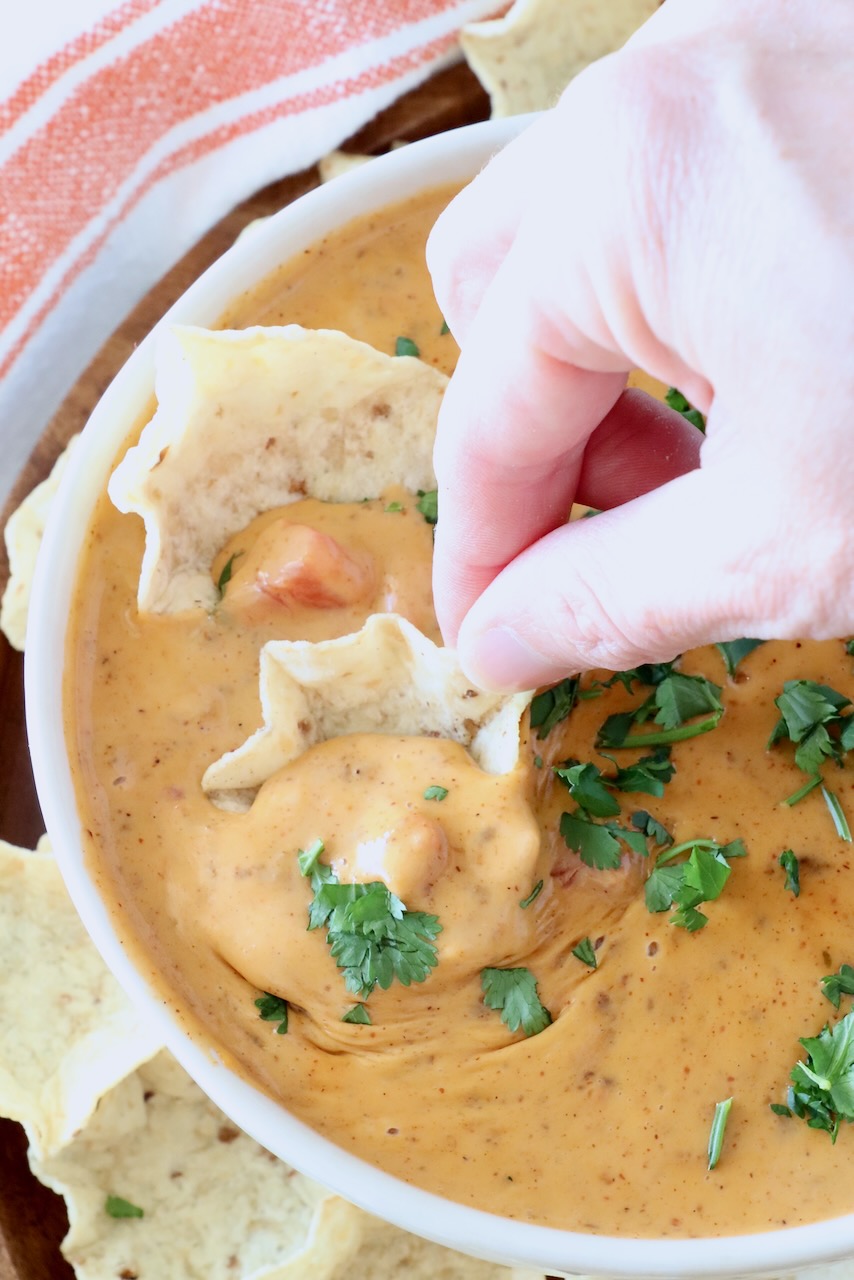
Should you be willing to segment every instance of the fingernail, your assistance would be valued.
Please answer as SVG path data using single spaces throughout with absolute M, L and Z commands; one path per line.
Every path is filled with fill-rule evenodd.
M 529 689 L 558 680 L 567 672 L 531 648 L 512 628 L 500 626 L 468 637 L 464 627 L 460 634 L 459 649 L 460 661 L 467 675 L 481 688 L 507 692 Z

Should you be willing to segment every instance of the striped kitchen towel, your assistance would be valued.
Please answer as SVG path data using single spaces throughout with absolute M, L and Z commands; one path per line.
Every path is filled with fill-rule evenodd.
M 315 162 L 393 100 L 456 56 L 459 26 L 496 11 L 496 0 L 124 0 L 29 0 L 2 6 L 0 32 L 0 501 L 39 433 L 98 348 L 147 289 L 219 218 L 257 188 Z

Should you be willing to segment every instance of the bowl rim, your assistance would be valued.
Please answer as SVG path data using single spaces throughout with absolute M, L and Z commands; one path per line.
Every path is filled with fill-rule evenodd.
M 118 373 L 95 408 L 74 451 L 49 515 L 33 584 L 25 652 L 26 723 L 38 796 L 57 862 L 75 906 L 104 961 L 170 1051 L 216 1105 L 256 1141 L 293 1166 L 368 1211 L 448 1247 L 508 1265 L 624 1277 L 732 1277 L 835 1261 L 854 1256 L 854 1214 L 813 1224 L 746 1235 L 673 1240 L 590 1235 L 511 1220 L 454 1202 L 402 1181 L 346 1151 L 312 1129 L 224 1064 L 214 1047 L 189 1034 L 164 996 L 131 959 L 87 865 L 64 736 L 63 709 L 64 664 L 71 597 L 89 520 L 121 446 L 154 396 L 154 350 L 160 333 L 172 323 L 214 325 L 236 299 L 287 260 L 349 222 L 445 183 L 466 181 L 531 121 L 529 116 L 470 125 L 403 147 L 300 197 L 236 243 L 201 276 L 164 315 Z

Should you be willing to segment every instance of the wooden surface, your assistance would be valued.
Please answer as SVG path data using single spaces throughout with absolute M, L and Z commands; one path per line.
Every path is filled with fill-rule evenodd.
M 45 430 L 15 486 L 0 520 L 3 524 L 25 495 L 47 475 L 71 435 L 82 429 L 101 394 L 137 344 L 186 288 L 231 245 L 244 226 L 253 219 L 273 213 L 319 183 L 317 169 L 313 168 L 266 187 L 230 213 L 205 236 L 142 301 L 99 352 Z M 0 1280 L 72 1280 L 73 1272 L 60 1256 L 58 1245 L 68 1225 L 62 1200 L 40 1185 L 28 1171 L 24 1133 L 18 1125 L 0 1120 Z M 381 114 L 345 144 L 345 150 L 381 154 L 396 139 L 413 140 L 488 117 L 488 99 L 467 67 L 462 64 L 440 73 Z M 44 830 L 31 775 L 24 723 L 22 687 L 23 659 L 0 638 L 0 838 L 31 848 Z M 0 549 L 0 593 L 6 585 L 8 567 L 4 548 Z

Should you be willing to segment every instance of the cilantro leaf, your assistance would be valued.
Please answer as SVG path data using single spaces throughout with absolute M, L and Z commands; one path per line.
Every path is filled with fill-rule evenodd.
M 571 954 L 592 969 L 597 969 L 597 959 L 593 945 L 589 936 L 582 939 L 576 946 L 571 949 Z
M 440 785 L 434 784 L 426 788 L 423 794 L 425 800 L 443 801 L 448 796 L 448 789 Z
M 685 875 L 683 892 L 690 890 L 700 895 L 699 901 L 704 902 L 716 900 L 720 895 L 731 873 L 731 869 L 726 859 L 719 850 L 706 848 L 697 844 L 692 850 L 685 867 Z
M 653 696 L 657 710 L 654 720 L 666 729 L 673 729 L 684 724 L 690 719 L 708 712 L 721 712 L 723 708 L 720 700 L 721 688 L 704 677 L 674 672 L 656 687 Z
M 347 990 L 366 999 L 376 986 L 387 989 L 396 978 L 404 986 L 425 981 L 439 961 L 434 940 L 442 930 L 437 917 L 421 912 L 408 911 L 400 899 L 382 882 L 340 884 L 332 868 L 317 861 L 323 844 L 318 841 L 307 851 L 298 855 L 301 872 L 310 877 L 314 897 L 309 907 L 309 930 L 325 926 L 331 954 L 342 971 Z
M 262 996 L 254 1001 L 255 1005 L 259 1011 L 259 1016 L 263 1021 L 278 1022 L 276 1033 L 280 1035 L 286 1034 L 288 1030 L 288 1005 L 285 1000 L 266 991 Z
M 645 810 L 640 810 L 631 814 L 630 821 L 632 826 L 654 842 L 658 846 L 666 847 L 674 843 L 673 837 L 660 822 Z
M 559 829 L 568 847 L 577 853 L 588 866 L 600 870 L 613 870 L 620 866 L 622 856 L 620 841 L 624 842 L 633 852 L 646 857 L 648 852 L 643 834 L 612 822 L 598 823 L 589 818 L 581 809 L 573 813 L 566 812 L 561 816 Z
M 226 562 L 221 571 L 217 583 L 217 588 L 220 598 L 224 595 L 226 586 L 230 582 L 233 572 L 234 560 L 245 553 L 238 551 L 232 554 Z
M 840 762 L 844 752 L 854 745 L 854 716 L 841 714 L 851 706 L 851 700 L 830 687 L 806 680 L 785 681 L 782 693 L 774 701 L 782 714 L 769 738 L 768 747 L 787 737 L 796 745 L 795 762 L 802 771 L 812 775 L 819 774 L 825 761 L 830 757 Z
M 554 727 L 568 717 L 578 700 L 579 682 L 578 677 L 568 677 L 554 686 L 535 696 L 530 707 L 530 726 L 537 729 L 537 738 L 541 740 L 547 737 Z
M 692 903 L 679 904 L 671 919 L 671 923 L 678 927 L 684 928 L 689 933 L 695 932 L 705 927 L 709 918 Z
M 441 327 L 439 331 L 439 336 L 443 336 L 448 334 L 451 332 L 446 320 L 443 319 Z
M 485 1005 L 500 1012 L 502 1020 L 512 1033 L 521 1027 L 526 1036 L 538 1034 L 551 1024 L 552 1019 L 550 1013 L 540 1002 L 536 980 L 528 969 L 519 967 L 510 969 L 484 968 L 481 972 L 481 982 Z
M 408 337 L 400 336 L 396 338 L 394 355 L 398 357 L 404 356 L 419 357 L 420 351 L 416 343 Z
M 686 675 L 671 669 L 657 680 L 649 697 L 633 710 L 610 715 L 599 729 L 597 747 L 621 748 L 665 745 L 697 736 L 716 728 L 723 713 L 723 705 L 720 700 L 721 687 L 701 676 Z M 631 732 L 633 726 L 645 724 L 651 718 L 662 727 L 660 731 Z
M 416 491 L 418 499 L 416 507 L 428 524 L 436 525 L 438 518 L 438 490 L 425 491 L 420 489 Z
M 660 913 L 670 909 L 683 883 L 684 877 L 684 864 L 676 865 L 656 865 L 645 883 L 645 902 L 649 912 Z
M 622 857 L 620 843 L 611 833 L 605 825 L 592 822 L 579 813 L 574 814 L 564 813 L 560 820 L 560 832 L 569 848 L 575 851 L 588 866 L 601 870 L 610 870 L 620 867 Z
M 719 1161 L 722 1149 L 726 1127 L 733 1099 L 731 1097 L 716 1104 L 708 1142 L 708 1171 L 713 1170 Z
M 325 850 L 324 842 L 318 838 L 305 851 L 299 850 L 297 855 L 299 868 L 302 875 L 307 876 L 312 874 L 318 864 L 319 857 Z
M 681 391 L 674 387 L 668 387 L 665 396 L 666 403 L 680 414 L 701 432 L 705 434 L 706 420 L 700 411 L 693 407 Z
M 721 653 L 727 673 L 732 678 L 742 660 L 758 647 L 766 642 L 763 640 L 746 638 L 725 642 L 718 642 L 716 646 Z
M 605 779 L 608 785 L 624 792 L 641 792 L 658 797 L 663 796 L 665 784 L 670 781 L 675 771 L 675 766 L 670 759 L 670 748 L 664 746 L 625 767 L 617 766 L 615 777 Z M 613 758 L 604 753 L 608 759 L 616 764 Z
M 398 501 L 394 501 L 389 503 L 384 509 L 384 513 L 401 513 L 404 511 L 404 507 L 402 503 Z
M 786 849 L 780 855 L 778 863 L 786 874 L 785 889 L 791 892 L 797 898 L 800 894 L 799 865 L 799 860 L 791 849 Z
M 533 903 L 542 891 L 544 884 L 544 880 L 539 880 L 533 887 L 529 895 L 520 901 L 520 908 L 525 909 Z
M 568 789 L 580 808 L 595 817 L 610 817 L 620 814 L 620 805 L 607 788 L 598 767 L 590 763 L 567 762 L 562 766 L 555 767 L 553 771 Z
M 842 963 L 838 972 L 821 978 L 822 992 L 837 1010 L 839 1008 L 841 995 L 854 995 L 854 967 Z
M 371 1025 L 372 1023 L 370 1012 L 366 1004 L 362 1003 L 356 1003 L 348 1012 L 343 1015 L 341 1021 L 346 1023 L 364 1025 Z
M 603 689 L 611 688 L 617 683 L 621 683 L 628 693 L 634 693 L 634 683 L 653 687 L 658 685 L 674 671 L 676 660 L 669 662 L 655 664 L 647 663 L 634 668 L 616 672 L 606 681 L 597 683 Z
M 747 855 L 741 839 L 724 846 L 713 840 L 697 839 L 677 845 L 660 854 L 645 884 L 645 903 L 651 912 L 662 912 L 676 907 L 670 922 L 691 932 L 704 928 L 709 918 L 698 909 L 703 903 L 716 900 L 722 892 L 731 874 L 729 859 Z M 689 857 L 685 861 L 675 864 L 672 860 L 686 853 Z
M 854 1012 L 847 1015 L 833 1027 L 825 1026 L 816 1038 L 802 1038 L 800 1042 L 807 1051 L 807 1058 L 796 1063 L 789 1077 L 792 1083 L 787 1100 L 790 1110 L 797 1116 L 806 1120 L 809 1126 L 827 1131 L 835 1144 L 842 1119 L 849 1123 L 854 1117 Z
M 144 1218 L 144 1210 L 122 1197 L 114 1195 L 107 1195 L 104 1207 L 106 1214 L 115 1219 Z

